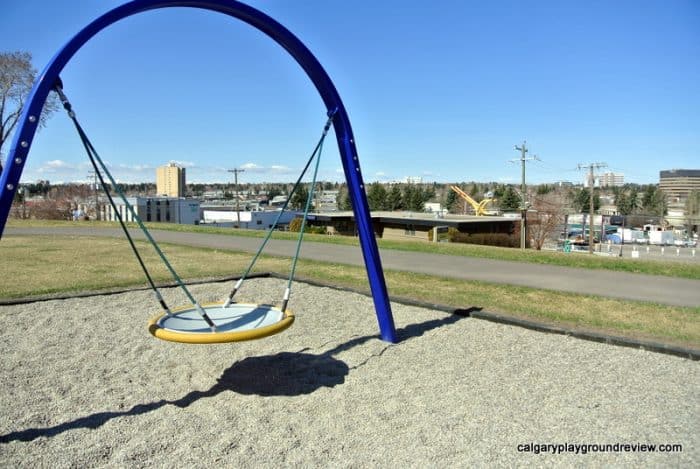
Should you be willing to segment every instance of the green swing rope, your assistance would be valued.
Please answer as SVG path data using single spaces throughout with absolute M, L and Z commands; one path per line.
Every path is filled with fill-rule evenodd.
M 176 282 L 213 332 L 216 332 L 216 326 L 198 302 L 193 297 L 146 228 L 140 218 L 126 198 L 80 125 L 70 103 L 62 89 L 62 85 L 58 82 L 54 87 L 60 98 L 69 116 L 73 122 L 84 146 L 95 171 L 108 198 L 117 215 L 118 220 L 129 241 L 131 247 L 147 277 L 161 305 L 169 316 L 171 314 L 145 266 L 130 236 L 123 220 L 110 194 L 106 184 L 97 166 L 97 161 L 120 197 L 148 240 L 172 275 Z
M 337 109 L 328 112 L 328 118 L 325 124 L 320 138 L 301 173 L 295 183 L 287 199 L 283 205 L 272 226 L 269 228 L 263 241 L 244 273 L 236 283 L 222 307 L 225 308 L 229 306 L 233 300 L 233 298 L 242 285 L 243 281 L 247 278 L 256 262 L 264 249 L 287 207 L 293 195 L 301 184 L 302 179 L 314 158 L 318 155 L 314 173 L 312 186 L 308 196 L 300 234 L 297 242 L 296 253 L 293 259 L 292 269 L 287 288 L 283 298 L 282 312 L 286 311 L 293 278 L 300 249 L 300 245 L 307 216 L 310 205 L 310 201 L 312 197 L 322 149 L 324 141 L 328 133 Z
M 306 223 L 315 188 L 316 180 L 322 152 L 323 140 L 321 140 L 319 148 L 311 184 L 310 190 L 308 191 L 306 203 L 296 247 L 296 251 L 292 260 L 292 264 L 287 286 L 283 298 L 283 302 L 280 311 L 285 312 L 288 304 L 297 263 L 299 256 Z

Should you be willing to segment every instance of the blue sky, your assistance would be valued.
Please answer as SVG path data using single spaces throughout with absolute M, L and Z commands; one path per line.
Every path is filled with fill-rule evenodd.
M 282 0 L 248 1 L 290 29 L 316 56 L 334 82 L 351 117 L 365 182 L 398 180 L 417 175 L 427 181 L 450 182 L 475 180 L 520 183 L 520 165 L 508 162 L 520 156 L 513 146 L 524 142 L 541 160 L 527 163 L 528 182 L 582 181 L 585 173 L 576 169 L 578 163 L 603 162 L 630 182 L 658 182 L 659 169 L 700 168 L 700 3 L 696 0 L 532 1 Z M 155 181 L 155 167 L 174 160 L 187 167 L 188 182 L 231 182 L 230 168 L 245 168 L 241 182 L 294 181 L 318 138 L 326 115 L 320 98 L 301 68 L 276 43 L 248 25 L 220 14 L 189 8 L 168 8 L 133 16 L 107 28 L 80 49 L 62 73 L 65 90 L 98 151 L 120 182 Z M 123 2 L 86 0 L 5 0 L 0 17 L 1 50 L 31 51 L 38 71 L 77 32 L 98 16 Z M 61 111 L 35 138 L 22 180 L 86 181 L 89 163 L 68 118 Z M 320 179 L 344 179 L 333 137 L 324 148 Z

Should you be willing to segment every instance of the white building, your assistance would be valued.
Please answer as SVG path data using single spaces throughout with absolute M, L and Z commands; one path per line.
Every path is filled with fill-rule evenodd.
M 141 221 L 146 222 L 164 222 L 182 224 L 198 224 L 200 219 L 200 204 L 198 200 L 172 197 L 127 197 L 128 203 L 133 207 Z M 135 221 L 134 217 L 120 198 L 114 198 L 117 209 L 123 221 Z M 102 207 L 102 220 L 117 221 L 117 216 L 112 206 L 108 204 Z
M 339 191 L 335 190 L 326 190 L 315 193 L 314 208 L 315 211 L 337 211 L 337 199 Z
M 624 185 L 624 175 L 621 173 L 607 172 L 600 175 L 600 185 L 603 187 L 620 187 Z
M 252 211 L 244 211 L 226 210 L 204 209 L 202 212 L 202 217 L 203 223 L 221 226 L 238 226 L 245 229 L 260 229 L 265 230 L 271 228 L 273 224 L 279 215 L 280 210 Z M 291 211 L 285 211 L 281 216 L 277 226 L 284 227 L 288 225 L 295 217 L 300 216 L 297 212 Z

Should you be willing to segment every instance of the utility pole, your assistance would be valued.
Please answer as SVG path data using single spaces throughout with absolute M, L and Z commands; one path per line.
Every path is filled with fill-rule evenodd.
M 238 181 L 238 174 L 243 172 L 246 170 L 238 168 L 232 169 L 227 171 L 233 173 L 234 173 L 235 194 L 236 202 L 236 211 L 237 215 L 236 220 L 236 228 L 240 228 L 240 209 L 239 204 Z
M 527 160 L 540 160 L 535 154 L 530 158 L 526 158 L 526 154 L 528 151 L 525 140 L 521 146 L 515 145 L 515 150 L 520 151 L 522 156 L 518 159 L 508 160 L 511 162 L 521 161 L 522 170 L 521 193 L 522 200 L 521 201 L 521 212 L 520 235 L 520 244 L 521 249 L 525 249 L 526 243 L 526 216 L 528 207 L 528 203 L 526 201 L 526 188 L 525 165 Z
M 589 253 L 592 254 L 594 250 L 594 225 L 593 221 L 594 213 L 594 198 L 593 189 L 595 177 L 594 170 L 600 168 L 607 167 L 606 163 L 597 162 L 595 163 L 590 163 L 586 165 L 582 164 L 577 165 L 579 170 L 586 168 L 589 170 L 588 179 L 588 184 L 590 193 L 589 200 Z M 602 231 L 601 233 L 601 241 L 602 239 Z

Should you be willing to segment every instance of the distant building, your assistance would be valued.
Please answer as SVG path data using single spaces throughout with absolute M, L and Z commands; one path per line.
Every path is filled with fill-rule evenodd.
M 128 197 L 127 200 L 134 209 L 139 218 L 144 222 L 164 222 L 182 224 L 198 224 L 200 219 L 200 202 L 195 199 L 176 198 L 164 197 Z M 114 202 L 117 206 L 117 210 L 123 221 L 135 221 L 134 217 L 122 200 L 115 198 Z M 117 215 L 111 205 L 104 205 L 102 213 L 102 219 L 110 221 L 117 221 Z
M 282 207 L 287 201 L 288 197 L 284 195 L 280 195 L 276 196 L 268 202 L 270 207 Z
M 407 184 L 420 184 L 423 182 L 423 178 L 419 176 L 409 176 L 405 178 L 404 181 Z
M 700 169 L 696 170 L 677 169 L 665 170 L 660 171 L 660 176 L 659 189 L 665 193 L 669 202 L 680 202 L 684 203 L 687 199 L 691 191 L 696 190 L 700 190 Z
M 337 200 L 339 191 L 335 190 L 325 190 L 323 191 L 317 192 L 314 202 L 314 210 L 318 212 L 327 211 L 337 211 Z
M 284 230 L 295 217 L 299 216 L 297 212 L 293 211 L 286 211 L 281 214 L 279 210 L 254 211 L 242 211 L 238 212 L 225 207 L 220 207 L 208 206 L 203 208 L 202 213 L 202 221 L 206 224 L 227 227 L 239 226 L 240 228 L 265 230 L 271 228 L 278 218 L 277 227 Z
M 186 185 L 185 168 L 182 168 L 171 162 L 167 165 L 158 167 L 156 177 L 157 194 L 160 196 L 175 197 L 185 197 Z
M 601 187 L 620 187 L 624 185 L 624 175 L 620 173 L 607 172 L 600 175 L 600 183 Z
M 659 189 L 666 195 L 667 209 L 666 221 L 673 226 L 680 226 L 685 225 L 688 221 L 686 211 L 686 202 L 689 196 L 692 191 L 700 191 L 700 170 L 676 169 L 660 171 L 660 176 Z
M 512 218 L 492 216 L 452 216 L 436 217 L 434 213 L 402 212 L 390 212 L 376 211 L 371 214 L 373 228 L 376 236 L 383 239 L 406 240 L 420 240 L 429 241 L 431 237 L 430 233 L 436 228 L 453 228 L 461 233 L 473 234 L 482 233 L 499 233 L 507 235 L 513 233 L 516 219 Z M 357 235 L 357 229 L 352 211 L 330 213 L 313 213 L 308 215 L 308 223 L 313 226 L 325 226 L 328 234 L 335 235 Z

